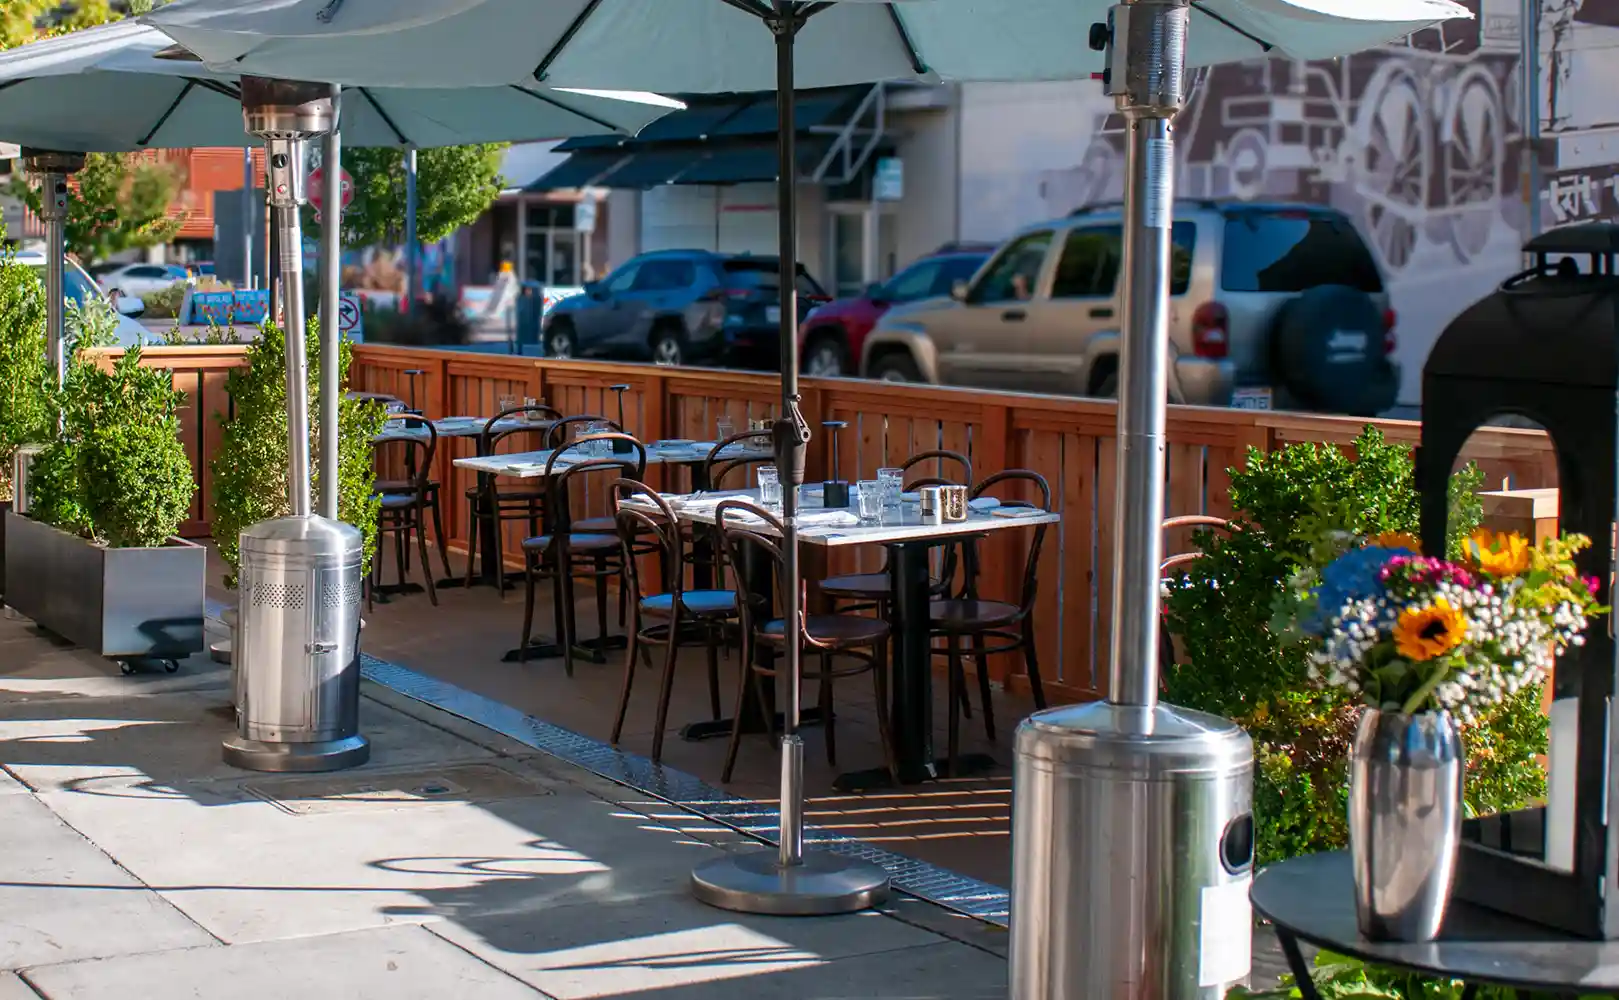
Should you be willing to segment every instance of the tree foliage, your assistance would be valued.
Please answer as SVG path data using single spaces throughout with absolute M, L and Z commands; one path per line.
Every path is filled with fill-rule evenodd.
M 419 150 L 417 154 L 417 229 L 419 241 L 431 243 L 476 220 L 488 209 L 500 192 L 500 166 L 504 144 L 485 144 Z M 404 242 L 406 197 L 404 151 L 398 148 L 360 148 L 344 146 L 341 159 L 353 182 L 353 199 L 343 218 L 343 241 L 345 246 L 397 245 Z M 318 237 L 320 229 L 311 206 L 303 214 L 308 233 Z
M 46 354 L 46 303 L 43 284 L 33 268 L 16 263 L 12 248 L 0 249 L 0 499 L 11 498 L 10 470 L 12 458 L 19 445 L 43 441 L 52 433 L 53 410 L 50 401 L 52 377 Z

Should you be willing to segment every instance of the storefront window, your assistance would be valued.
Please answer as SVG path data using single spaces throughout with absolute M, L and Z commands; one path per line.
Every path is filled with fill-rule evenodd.
M 580 268 L 582 235 L 574 231 L 575 211 L 573 204 L 559 205 L 529 204 L 526 214 L 522 279 L 552 285 L 577 285 L 586 280 Z

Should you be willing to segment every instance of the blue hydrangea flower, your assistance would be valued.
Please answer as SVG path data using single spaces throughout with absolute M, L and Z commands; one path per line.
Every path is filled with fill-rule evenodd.
M 1324 635 L 1327 623 L 1348 601 L 1381 596 L 1385 590 L 1379 575 L 1382 569 L 1394 557 L 1417 555 L 1407 549 L 1369 546 L 1346 552 L 1323 569 L 1321 584 L 1311 592 L 1315 607 L 1298 623 L 1301 629 L 1312 635 Z

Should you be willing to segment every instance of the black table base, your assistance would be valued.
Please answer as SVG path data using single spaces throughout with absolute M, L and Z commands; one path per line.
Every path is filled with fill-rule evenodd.
M 593 663 L 601 664 L 607 662 L 607 653 L 627 649 L 628 637 L 620 634 L 577 641 L 574 646 L 575 657 Z M 502 663 L 518 663 L 539 660 L 564 658 L 564 650 L 561 644 L 553 640 L 530 641 L 528 646 L 508 650 L 502 657 Z
M 372 598 L 375 603 L 382 604 L 390 603 L 394 597 L 424 593 L 425 589 L 422 585 L 410 582 L 401 583 L 373 585 L 371 589 Z
M 833 788 L 840 793 L 855 794 L 889 790 L 906 785 L 917 784 L 941 778 L 967 778 L 990 772 L 998 767 L 997 761 L 988 754 L 973 753 L 958 755 L 956 774 L 952 774 L 948 758 L 940 758 L 930 762 L 924 762 L 919 770 L 906 770 L 902 763 L 899 776 L 900 782 L 898 787 L 885 766 L 841 774 L 834 780 Z
M 724 719 L 689 723 L 680 730 L 681 738 L 689 742 L 699 742 L 714 739 L 729 738 L 736 723 L 731 717 Z M 785 714 L 778 712 L 774 716 L 773 729 L 767 730 L 755 712 L 745 714 L 743 720 L 743 735 L 755 735 L 783 731 L 785 727 Z M 821 725 L 824 720 L 822 710 L 817 707 L 803 709 L 800 714 L 800 728 Z

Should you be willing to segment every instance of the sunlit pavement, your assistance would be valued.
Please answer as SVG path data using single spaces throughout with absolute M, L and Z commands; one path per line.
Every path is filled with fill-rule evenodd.
M 26 621 L 0 618 L 0 971 L 0 998 L 184 997 L 279 1000 L 643 996 L 660 998 L 1005 997 L 1004 932 L 905 900 L 886 912 L 836 918 L 766 919 L 711 910 L 688 897 L 687 874 L 716 850 L 739 848 L 737 837 L 384 689 L 367 686 L 361 725 L 374 744 L 372 765 L 322 777 L 252 775 L 222 765 L 218 745 L 230 726 L 228 671 L 196 658 L 175 675 L 120 676 L 116 666 L 40 636 Z

